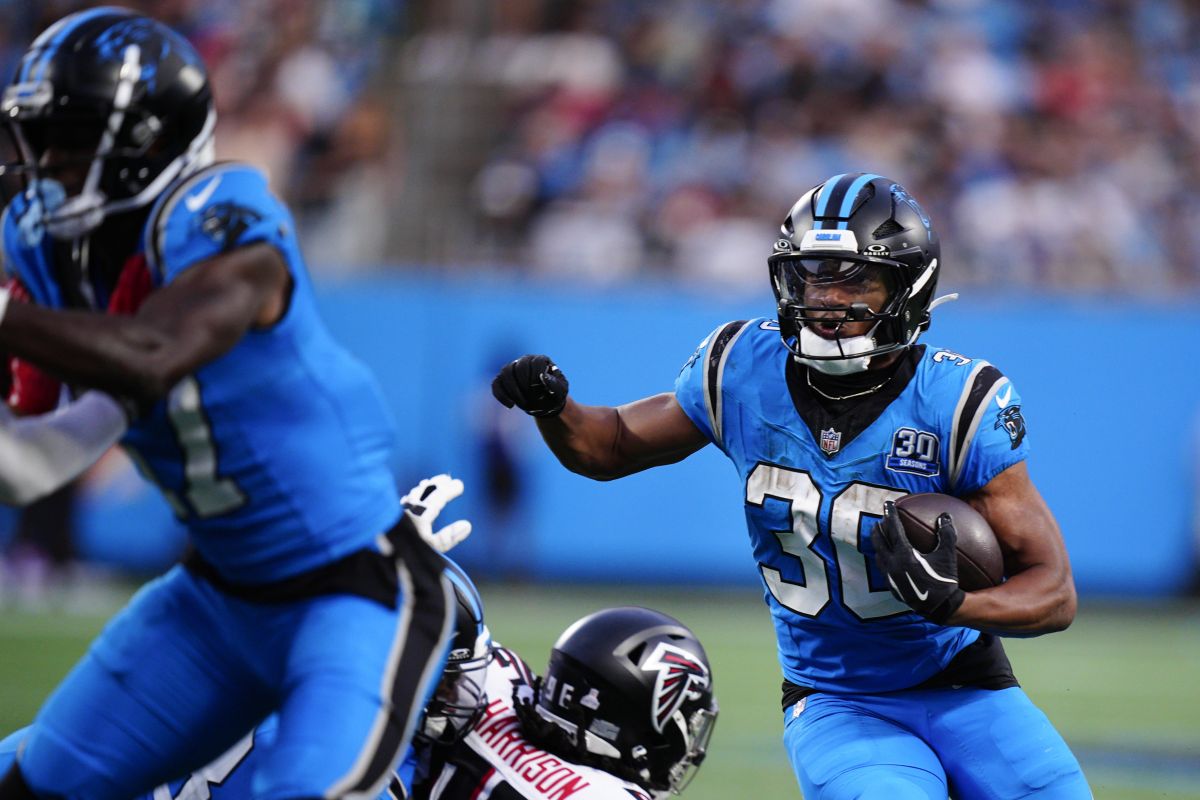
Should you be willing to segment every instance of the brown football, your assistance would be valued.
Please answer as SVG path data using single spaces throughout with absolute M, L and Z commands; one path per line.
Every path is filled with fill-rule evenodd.
M 929 552 L 936 546 L 935 523 L 941 513 L 951 514 L 957 536 L 958 575 L 960 586 L 966 591 L 974 591 L 998 585 L 1003 579 L 1003 559 L 998 542 L 987 520 L 969 504 L 953 496 L 935 493 L 906 495 L 895 503 L 907 536 L 914 547 L 921 552 Z

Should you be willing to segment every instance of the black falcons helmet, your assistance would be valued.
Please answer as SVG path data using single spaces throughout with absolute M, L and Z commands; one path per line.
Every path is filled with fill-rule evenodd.
M 108 215 L 148 205 L 175 179 L 211 161 L 215 117 L 206 70 L 197 52 L 183 37 L 156 21 L 123 8 L 105 7 L 78 12 L 61 19 L 40 35 L 26 51 L 0 102 L 0 116 L 9 129 L 22 162 L 16 168 L 25 179 L 29 202 L 40 202 L 45 229 L 59 239 L 79 238 L 98 227 Z M 41 164 L 48 149 L 70 154 L 70 165 L 77 172 L 86 172 L 83 188 L 75 195 L 66 197 L 51 165 Z
M 851 354 L 858 357 L 878 355 L 909 347 L 930 324 L 930 312 L 939 273 L 940 242 L 925 211 L 901 184 L 877 174 L 859 173 L 836 175 L 805 193 L 795 204 L 784 221 L 768 265 L 778 305 L 778 317 L 783 341 L 798 359 L 806 362 L 843 359 L 850 355 L 817 355 L 803 352 L 800 333 L 806 324 L 816 320 L 812 313 L 819 310 L 827 317 L 830 311 L 843 311 L 845 321 L 875 321 L 869 336 L 873 340 L 872 347 Z M 875 312 L 862 302 L 835 309 L 805 306 L 805 287 L 815 283 L 849 280 L 869 269 L 873 264 L 890 292 L 884 307 Z
M 424 719 L 414 737 L 426 744 L 449 745 L 461 740 L 474 726 L 482 715 L 487 704 L 485 681 L 487 669 L 493 654 L 493 645 L 488 628 L 484 623 L 482 603 L 478 591 L 466 573 L 447 557 L 446 573 L 455 591 L 455 628 L 442 678 L 426 706 Z
M 541 733 L 559 754 L 623 777 L 651 790 L 679 792 L 703 760 L 718 711 L 708 659 L 701 644 L 686 626 L 666 614 L 640 607 L 620 607 L 598 611 L 572 624 L 555 643 L 538 695 L 536 713 L 545 724 Z

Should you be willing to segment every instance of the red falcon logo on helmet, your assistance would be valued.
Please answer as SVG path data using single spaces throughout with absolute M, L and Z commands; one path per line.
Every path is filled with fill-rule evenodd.
M 695 654 L 661 641 L 640 668 L 647 671 L 657 671 L 652 704 L 652 720 L 655 730 L 661 733 L 666 723 L 689 697 L 696 697 L 701 689 L 708 688 L 710 683 L 709 670 Z

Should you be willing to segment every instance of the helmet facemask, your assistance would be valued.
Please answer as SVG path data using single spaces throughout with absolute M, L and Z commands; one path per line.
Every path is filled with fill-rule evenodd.
M 717 704 L 713 699 L 711 707 L 697 707 L 685 716 L 682 710 L 672 715 L 670 739 L 675 739 L 677 735 L 681 740 L 681 744 L 669 746 L 671 751 L 684 753 L 679 757 L 666 757 L 660 760 L 668 765 L 663 776 L 655 776 L 656 782 L 675 794 L 681 793 L 691 782 L 705 758 L 718 713 Z
M 436 745 L 451 745 L 463 739 L 480 719 L 488 702 L 485 684 L 487 670 L 494 653 L 489 632 L 485 625 L 476 639 L 475 646 L 468 651 L 452 650 L 439 683 L 426 707 L 425 715 L 416 736 L 423 743 Z
M 213 162 L 213 131 L 217 117 L 211 109 L 201 131 L 181 154 L 168 153 L 162 142 L 164 126 L 158 118 L 137 109 L 113 109 L 106 124 L 97 124 L 102 113 L 41 115 L 12 102 L 7 92 L 3 105 L 21 158 L 27 200 L 39 207 L 46 232 L 56 239 L 69 240 L 84 236 L 95 230 L 111 215 L 148 205 L 174 180 Z M 82 176 L 82 180 L 64 181 L 66 175 Z M 58 156 L 48 163 L 47 150 Z
M 768 259 L 784 342 L 798 361 L 828 374 L 841 375 L 868 370 L 873 358 L 908 347 L 928 323 L 927 315 L 923 324 L 911 325 L 910 300 L 922 289 L 908 282 L 906 265 L 883 258 L 865 258 L 845 253 L 814 253 L 800 256 L 791 252 L 778 252 Z

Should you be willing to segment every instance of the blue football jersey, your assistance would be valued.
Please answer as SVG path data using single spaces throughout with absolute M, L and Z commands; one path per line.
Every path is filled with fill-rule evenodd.
M 189 531 L 195 547 L 228 581 L 259 583 L 294 575 L 369 545 L 400 516 L 399 498 L 390 469 L 396 427 L 377 385 L 365 366 L 335 342 L 317 314 L 312 286 L 299 249 L 293 220 L 284 205 L 270 193 L 264 174 L 244 163 L 217 163 L 176 182 L 162 194 L 148 216 L 141 247 L 154 287 L 167 285 L 186 269 L 203 268 L 206 260 L 237 247 L 264 241 L 279 250 L 294 283 L 285 316 L 268 329 L 251 329 L 230 351 L 179 382 L 153 409 L 132 424 L 123 444 L 145 475 L 157 484 Z M 3 221 L 3 240 L 8 263 L 39 304 L 61 309 L 67 296 L 85 297 L 99 310 L 107 307 L 107 287 L 85 285 L 64 293 L 62 269 L 55 264 L 52 242 L 36 224 L 37 204 L 19 196 L 10 206 Z
M 834 692 L 880 692 L 912 687 L 942 670 L 959 651 L 979 637 L 974 629 L 940 626 L 925 620 L 892 596 L 875 562 L 869 533 L 882 514 L 884 503 L 911 493 L 934 492 L 961 495 L 977 490 L 999 473 L 1027 456 L 1020 397 L 1007 378 L 987 362 L 924 346 L 908 385 L 859 432 L 835 422 L 815 432 L 800 414 L 787 381 L 789 355 L 774 319 L 724 324 L 704 340 L 682 370 L 675 385 L 676 398 L 690 418 L 732 461 L 745 488 L 745 513 L 753 552 L 777 634 L 778 652 L 785 677 L 796 684 Z

